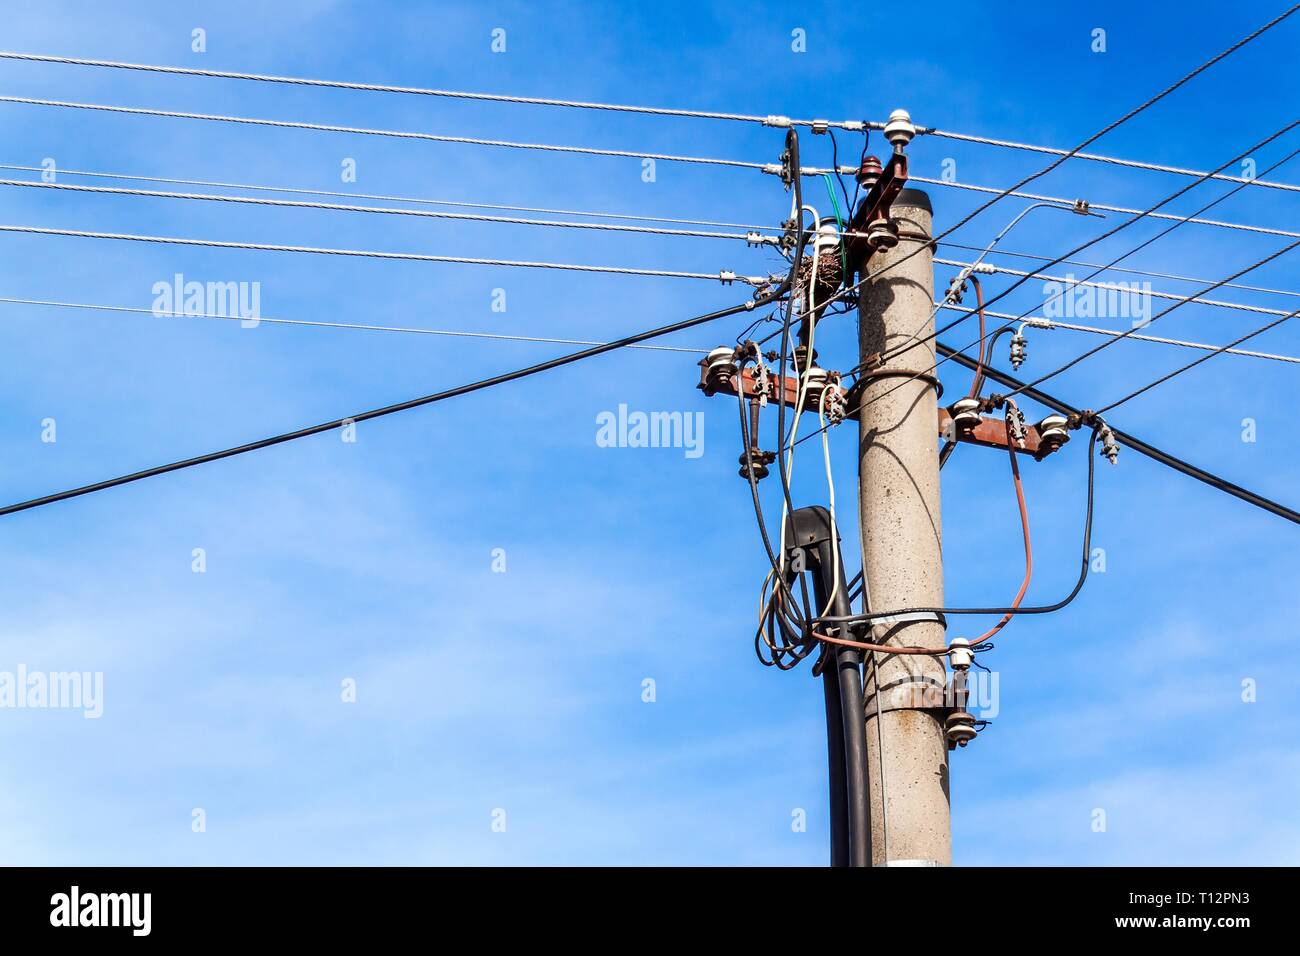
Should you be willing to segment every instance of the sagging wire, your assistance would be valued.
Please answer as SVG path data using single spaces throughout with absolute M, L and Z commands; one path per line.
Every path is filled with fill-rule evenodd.
M 756 653 L 762 663 L 788 669 L 794 666 L 814 648 L 801 636 L 811 615 L 806 584 L 801 574 L 799 581 L 804 610 L 802 615 L 790 588 L 790 582 L 783 569 L 784 544 L 782 547 L 782 559 L 778 557 L 769 537 L 755 477 L 750 438 L 750 427 L 743 390 L 738 390 L 738 405 L 743 445 L 745 449 L 745 468 L 761 539 L 771 567 L 760 595 L 760 610 L 764 605 L 768 582 L 775 583 L 770 601 L 766 602 L 767 612 L 760 611 L 760 618 L 755 640 Z M 775 644 L 773 627 L 778 621 L 787 640 L 779 647 Z M 755 355 L 752 348 L 742 359 L 739 368 L 741 373 Z M 773 653 L 771 659 L 765 658 L 760 647 L 760 640 L 764 640 Z M 787 653 L 797 655 L 794 661 L 787 666 L 782 660 Z M 789 600 L 788 608 L 782 598 L 783 594 Z M 768 636 L 764 638 L 765 623 L 768 627 Z M 792 633 L 800 640 L 789 639 Z
M 772 568 L 768 578 L 775 583 L 765 614 L 761 612 L 755 643 L 756 655 L 764 665 L 789 670 L 816 648 L 803 634 L 812 615 L 807 586 L 803 575 L 799 575 L 802 615 L 784 571 L 785 542 L 781 541 L 781 558 L 777 557 L 768 535 L 754 471 L 749 423 L 742 389 L 739 389 L 738 402 L 746 473 L 761 537 Z M 795 282 L 803 257 L 807 234 L 803 220 L 802 177 L 792 176 L 792 213 L 788 226 L 794 233 L 791 268 L 784 282 L 782 291 L 788 291 L 782 321 L 781 374 L 784 378 L 789 339 L 788 332 L 792 319 Z M 783 514 L 794 509 L 783 455 L 778 453 L 776 457 L 783 498 Z M 798 135 L 792 130 L 787 133 L 785 158 L 792 169 L 800 169 Z M 778 402 L 778 452 L 785 447 L 784 402 Z M 763 361 L 758 344 L 751 344 L 740 362 L 741 372 L 748 361 Z M 775 640 L 775 627 L 780 624 L 784 642 L 778 647 Z M 762 653 L 763 641 L 773 652 L 770 660 Z M 787 653 L 795 659 L 787 664 L 784 659 Z
M 815 345 L 816 315 L 816 287 L 820 250 L 815 244 L 811 263 L 805 315 L 808 325 L 808 333 L 795 405 L 795 415 L 788 442 L 780 435 L 778 442 L 784 497 L 781 526 L 782 551 L 765 579 L 760 592 L 758 629 L 755 640 L 760 660 L 784 668 L 786 654 L 792 657 L 791 668 L 820 645 L 824 651 L 814 671 L 817 675 L 826 655 L 826 645 L 813 640 L 813 621 L 810 614 L 802 620 L 790 621 L 781 594 L 782 588 L 774 588 L 768 599 L 768 588 L 776 579 L 788 593 L 786 564 L 785 531 L 792 508 L 789 492 L 789 484 L 793 471 L 793 449 L 797 441 L 798 423 L 806 402 Z M 831 544 L 833 557 L 833 586 L 825 603 L 828 608 L 838 595 L 841 584 L 839 573 L 840 552 L 838 539 L 833 535 Z M 836 527 L 833 474 L 827 438 L 823 443 L 832 527 Z M 782 330 L 782 376 L 790 346 L 793 312 L 789 309 Z M 800 206 L 799 215 L 806 211 L 812 214 L 816 233 L 820 234 L 821 216 L 813 206 Z M 817 403 L 819 419 L 824 426 L 826 402 L 830 392 L 824 388 Z M 781 645 L 775 641 L 775 627 L 779 624 L 786 639 Z M 761 651 L 761 644 L 765 643 L 772 657 L 765 659 Z M 756 499 L 756 484 L 751 474 L 750 479 Z M 799 577 L 802 589 L 805 580 L 800 572 Z M 745 440 L 748 450 L 749 438 L 746 431 Z M 791 638 L 792 631 L 797 634 L 797 640 Z M 747 450 L 747 466 L 751 458 Z
M 1014 615 L 1051 613 L 1062 609 L 1073 601 L 1081 590 L 1088 576 L 1095 495 L 1095 457 L 1093 449 L 1104 432 L 1109 430 L 1105 423 L 1094 415 L 1086 415 L 1082 424 L 1091 424 L 1092 432 L 1085 454 L 1087 461 L 1087 489 L 1080 570 L 1074 585 L 1065 597 L 1051 604 L 1027 607 L 1022 605 L 1003 607 L 971 608 L 929 607 L 908 608 L 885 611 L 871 611 L 844 617 L 821 617 L 820 623 L 842 624 L 867 623 L 880 619 L 908 614 Z M 901 652 L 902 649 L 885 647 L 885 651 Z M 944 653 L 924 648 L 929 653 Z

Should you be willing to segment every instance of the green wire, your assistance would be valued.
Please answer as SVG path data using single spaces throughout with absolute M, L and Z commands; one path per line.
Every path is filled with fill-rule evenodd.
M 844 222 L 838 200 L 833 187 L 831 178 L 829 174 L 822 175 L 833 209 L 839 234 L 839 245 L 842 268 L 842 275 L 846 281 L 848 274 L 845 247 L 843 235 L 844 229 Z

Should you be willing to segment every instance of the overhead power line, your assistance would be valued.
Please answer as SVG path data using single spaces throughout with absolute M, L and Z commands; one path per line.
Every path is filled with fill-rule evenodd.
M 450 399 L 528 377 L 612 351 L 766 305 L 785 293 L 789 284 L 788 280 L 772 293 L 731 307 L 581 350 L 523 368 L 406 401 L 273 436 L 263 439 L 28 500 L 0 508 L 0 517 L 48 505 L 157 476 L 224 459 Z
M 1194 349 L 1213 352 L 1223 351 L 1237 356 L 1300 364 L 1300 357 L 1288 355 L 1238 349 L 1191 341 L 1134 333 L 1067 322 L 1036 316 L 1018 316 L 986 309 L 984 313 L 987 318 L 998 319 L 1011 323 L 1020 322 L 1029 327 L 1046 330 L 1057 329 L 1117 337 L 1124 336 L 1132 340 Z M 963 311 L 962 307 L 945 303 L 935 302 L 936 306 L 948 310 Z M 1283 314 L 1287 319 L 1295 313 Z
M 275 207 L 312 209 L 372 214 L 407 216 L 443 220 L 453 220 L 647 234 L 663 236 L 740 240 L 755 243 L 766 239 L 775 244 L 779 237 L 755 234 L 677 229 L 673 228 L 603 223 L 558 221 L 462 212 L 448 212 L 282 199 L 168 191 L 5 179 L 0 178 L 0 186 L 48 189 L 103 194 L 214 202 Z
M 850 120 L 837 121 L 798 119 L 775 115 L 762 115 L 569 100 L 403 86 L 225 71 L 13 52 L 0 50 L 0 59 L 88 66 L 167 74 L 243 80 L 281 84 L 391 93 L 528 105 L 536 105 L 663 116 L 757 123 L 768 127 L 787 128 L 791 126 L 810 127 L 817 123 L 844 130 L 882 129 L 884 124 Z
M 764 225 L 590 211 L 433 199 L 418 197 L 349 192 L 182 178 L 173 178 L 59 168 L 51 170 L 44 167 L 7 164 L 0 164 L 0 169 L 48 174 L 52 172 L 57 176 L 72 176 L 217 188 L 227 188 L 304 195 L 341 197 L 351 200 L 366 200 L 495 210 L 672 224 L 755 230 L 770 228 Z
M 1217 173 L 1212 173 L 1180 167 L 1132 160 L 1090 153 L 1075 152 L 1071 158 L 1123 167 L 1255 186 L 1293 192 L 1300 192 L 1300 185 Z M 1067 150 L 1045 146 L 978 136 L 931 128 L 920 128 L 917 132 L 946 139 L 1050 155 L 1067 156 Z
M 1232 351 L 1231 347 L 1272 329 L 1300 314 L 1299 309 L 1272 321 L 1216 349 L 1210 354 L 1203 356 L 1148 383 L 1100 409 L 1097 414 L 1106 413 L 1123 404 L 1221 354 Z
M 931 239 L 931 242 L 940 242 L 969 223 L 1003 199 L 1014 194 L 1024 186 L 1046 175 L 1105 135 L 1127 122 L 1279 23 L 1300 7 L 1298 3 L 1285 13 L 1275 18 L 1187 73 L 1158 93 L 1152 96 L 1088 137 L 1065 154 L 1038 171 L 1029 175 L 1000 191 L 989 200 Z M 927 242 L 868 277 L 873 278 L 908 261 L 927 247 Z M 1261 145 L 1266 144 L 1300 123 L 1296 121 L 1262 141 Z M 1203 181 L 1198 180 L 1176 193 L 1172 199 Z M 1093 243 L 1087 243 L 1070 251 L 1065 255 L 1072 255 Z M 1129 223 L 1117 227 L 1122 228 L 1141 218 L 1140 214 Z M 1225 166 L 1205 175 L 1221 171 Z M 1152 209 L 1171 200 L 1166 199 Z
M 43 99 L 0 95 L 0 103 L 43 106 L 165 118 L 174 118 L 247 125 L 418 140 L 443 143 L 621 158 L 648 159 L 658 161 L 748 169 L 769 173 L 780 172 L 780 164 L 711 157 L 517 141 L 284 120 Z M 912 175 L 909 179 L 922 183 L 984 193 L 995 197 L 943 234 L 949 234 L 1001 198 L 1019 198 L 1070 206 L 1075 205 L 1075 200 L 1024 192 L 1018 188 L 1053 170 L 1068 157 L 1063 157 L 1054 164 L 1006 189 Z M 1300 233 L 1251 225 L 1178 216 L 1165 213 L 1151 213 L 1151 217 L 1280 236 L 1300 236 Z M 800 167 L 804 176 L 855 173 L 856 166 L 831 169 Z M 1140 210 L 1089 201 L 1089 208 L 1137 216 Z M 1206 173 L 1203 178 L 1214 178 L 1214 174 Z
M 291 245 L 209 240 L 16 225 L 0 225 L 0 232 L 63 236 L 203 247 L 285 252 L 394 260 L 558 270 L 610 274 L 709 280 L 725 283 L 740 282 L 755 286 L 766 284 L 770 279 L 765 276 L 742 276 L 725 269 L 717 273 L 706 273 L 666 270 L 640 269 L 625 267 L 482 258 Z
M 434 329 L 419 327 L 401 327 L 313 320 L 276 318 L 258 316 L 253 319 L 245 316 L 197 311 L 161 311 L 143 308 L 0 296 L 0 303 L 79 310 L 146 315 L 161 318 L 197 318 L 298 326 L 426 335 L 547 344 L 582 345 L 592 346 L 608 344 L 600 341 L 472 331 Z M 648 350 L 673 353 L 706 354 L 710 350 L 659 345 L 628 345 L 629 349 Z
M 1145 217 L 1156 219 L 1291 238 L 1300 238 L 1300 232 L 1276 228 L 1160 212 L 1147 212 Z M 1006 195 L 1010 197 L 1057 204 L 1069 207 L 1076 205 L 1076 200 L 1042 195 L 1014 190 L 1010 192 L 991 187 L 912 175 L 909 179 L 928 184 L 989 194 Z M 1142 210 L 1090 201 L 1086 205 L 1090 209 L 1135 216 L 1142 215 Z
M 522 142 L 505 140 L 317 123 L 192 112 L 9 96 L 0 96 L 0 102 L 166 118 L 175 118 L 256 126 L 342 133 L 434 142 L 608 157 L 628 158 L 762 170 L 772 165 L 738 160 L 589 147 Z
M 851 131 L 882 130 L 886 124 L 866 121 L 794 119 L 780 115 L 765 115 L 619 104 L 357 82 L 214 70 L 87 58 L 0 51 L 0 58 L 21 61 L 86 66 L 163 74 L 207 77 L 281 84 L 415 95 L 512 104 L 535 105 L 662 116 L 756 123 L 768 127 L 811 127 L 815 124 Z M 1164 164 L 1153 163 L 958 132 L 934 127 L 918 126 L 918 134 L 962 142 L 1064 157 L 1134 169 L 1195 177 L 1206 175 L 1200 171 Z M 1213 173 L 1207 178 L 1287 191 L 1300 191 L 1299 185 Z M 1293 7 L 1274 22 L 1279 22 L 1295 11 Z
M 1064 372 L 1119 341 L 1136 335 L 1136 328 L 1122 332 L 1113 338 L 1098 345 L 1073 358 L 1059 367 L 1033 380 L 1031 385 L 1036 386 Z M 1230 281 L 1261 267 L 1300 246 L 1300 239 L 1282 248 L 1238 271 L 1223 281 Z M 1148 325 L 1186 304 L 1185 302 L 1177 302 L 1153 315 L 1146 321 Z M 1207 292 L 1217 288 L 1217 284 L 1201 290 Z
M 1053 259 L 1047 256 L 997 248 L 992 248 L 989 252 L 995 255 L 1082 267 L 1092 269 L 1144 276 L 1187 283 L 1204 285 L 1214 281 L 1206 278 L 1198 278 L 1151 270 L 1100 264 L 1071 259 Z M 1223 287 L 1264 294 L 1300 297 L 1300 292 L 1236 283 L 1226 283 Z M 981 247 L 951 242 L 943 242 L 938 245 L 956 249 L 980 252 L 984 251 Z
M 1132 226 L 1146 215 L 1184 194 L 1200 184 L 1200 180 L 1182 187 L 1171 195 L 1163 199 L 1137 216 L 1114 227 L 1106 232 L 1071 249 L 1064 254 L 1047 262 L 1047 266 L 1054 265 L 1083 250 Z M 915 335 L 901 345 L 893 347 L 886 357 L 892 357 L 924 343 L 937 339 L 940 335 L 974 315 L 977 311 L 963 309 L 964 314 L 957 319 L 921 337 Z M 1183 225 L 1182 221 L 1178 222 L 1147 238 L 1133 248 L 1114 259 L 1105 266 L 1097 266 L 1097 272 L 1083 278 L 1088 279 L 1132 255 Z M 1300 119 L 1289 123 L 1218 167 L 1223 169 L 1300 125 Z M 932 373 L 949 359 L 943 358 L 933 363 L 928 369 L 918 370 L 890 389 L 875 397 L 872 401 L 881 400 L 906 385 L 917 377 Z M 1097 348 L 1093 349 L 1059 369 L 1036 381 L 1043 381 L 1123 338 L 1131 338 L 1137 330 L 1130 330 L 1117 335 Z M 1017 279 L 1012 285 L 981 305 L 986 315 L 989 306 L 1010 294 L 1042 270 L 1035 271 Z M 1276 253 L 1267 259 L 1200 290 L 1198 294 L 1210 291 L 1225 286 L 1280 254 Z M 1237 185 L 1198 209 L 1198 214 L 1229 198 L 1245 186 Z M 1177 301 L 1175 304 L 1148 320 L 1146 324 L 1185 304 Z M 1272 165 L 1269 169 L 1276 168 L 1300 153 L 1295 151 Z M 932 242 L 940 242 L 950 233 L 952 228 L 936 237 Z M 890 267 L 886 267 L 860 281 L 858 286 L 881 272 L 887 271 Z M 979 345 L 984 340 L 982 336 L 960 351 Z M 1014 320 L 1026 320 L 1032 310 L 1027 310 Z M 896 261 L 895 265 L 918 253 L 914 252 Z M 931 243 L 918 246 L 918 252 Z M 990 202 L 996 202 L 1003 196 L 999 195 Z M 982 255 L 988 250 L 980 250 Z M 988 204 L 980 209 L 987 208 Z
M 1128 220 L 1077 246 L 1025 276 L 1019 278 L 983 305 L 988 307 L 1007 296 L 1045 268 L 1058 263 L 1081 251 L 1131 227 L 1157 210 L 1200 185 L 1203 179 L 1186 185 Z M 1186 220 L 1180 220 L 1150 236 L 1084 278 L 1091 279 L 1108 267 L 1115 265 L 1184 225 Z M 1300 120 L 1293 120 L 1262 140 L 1250 146 L 1218 167 L 1219 170 L 1226 168 L 1252 152 L 1281 137 L 1300 125 Z M 1197 209 L 1195 215 L 1202 213 L 1229 198 L 1245 187 L 1238 184 Z M 1212 291 L 1234 281 L 1251 270 L 1247 269 L 1199 290 L 1197 294 Z M 966 315 L 926 335 L 927 341 L 935 338 L 975 313 L 968 311 Z M 1270 171 L 1300 154 L 1298 149 L 1272 164 Z M 1176 303 L 1169 311 L 1184 303 Z M 1029 315 L 1028 309 L 1021 317 Z
M 1135 294 L 1139 291 L 1129 285 L 1083 280 L 1067 276 L 1057 276 L 1039 272 L 1031 272 L 985 263 L 982 270 L 977 270 L 1023 277 L 1031 277 L 1070 286 L 1079 286 Z M 1286 315 L 1287 311 L 1196 296 L 1184 296 L 1152 289 L 1141 289 L 1141 294 L 1163 299 L 1206 305 L 1226 309 L 1273 315 Z M 934 257 L 935 264 L 966 269 L 969 263 Z M 986 311 L 986 315 L 994 314 Z
M 1187 462 L 1113 426 L 1108 422 L 1114 437 L 1122 444 L 1143 455 L 1217 489 L 1294 523 L 1300 524 L 1300 513 L 1277 502 L 1242 487 Z M 993 367 L 985 365 L 983 369 L 985 376 L 1061 414 L 1069 416 L 1082 414 L 1081 410 L 1066 403 L 1061 400 Z M 971 370 L 976 370 L 981 366 L 978 361 L 937 341 L 935 350 L 946 359 L 951 359 Z

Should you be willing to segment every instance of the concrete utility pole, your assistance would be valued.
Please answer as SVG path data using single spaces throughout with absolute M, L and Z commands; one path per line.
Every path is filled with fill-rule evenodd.
M 922 339 L 866 374 L 860 416 L 860 522 L 864 571 L 871 611 L 943 606 L 936 397 L 931 370 L 935 362 L 933 342 L 924 339 L 933 332 L 933 251 L 926 243 L 931 235 L 932 208 L 926 192 L 905 188 L 891 206 L 900 232 L 899 244 L 872 255 L 866 271 L 874 273 L 911 255 L 905 262 L 863 286 L 860 297 L 859 358 L 863 361 Z M 865 701 L 873 865 L 951 865 L 948 753 L 941 710 L 946 671 L 942 658 L 876 654 L 877 672 L 868 653 Z M 945 629 L 932 614 L 921 620 L 879 623 L 873 630 L 874 642 L 946 648 Z M 912 372 L 926 373 L 908 382 Z

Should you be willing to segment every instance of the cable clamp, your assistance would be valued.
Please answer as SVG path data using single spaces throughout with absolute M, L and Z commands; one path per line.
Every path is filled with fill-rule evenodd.
M 815 135 L 824 135 L 828 133 L 830 126 L 829 121 L 824 119 L 815 119 L 810 123 L 811 132 Z
M 782 175 L 784 171 L 784 165 L 780 163 L 770 163 L 768 164 L 764 164 L 761 168 L 761 172 L 765 174 Z
M 1013 335 L 1010 341 L 1010 354 L 1009 359 L 1014 371 L 1018 370 L 1027 358 L 1027 339 L 1023 332 L 1025 325 L 1024 323 Z
M 967 270 L 964 270 L 952 279 L 945 294 L 945 303 L 950 305 L 954 304 L 958 304 L 962 302 L 965 288 L 966 280 L 969 274 Z
M 984 262 L 975 263 L 972 268 L 974 272 L 985 275 L 993 275 L 998 271 L 998 267 L 994 263 Z
M 736 280 L 737 277 L 735 272 L 730 270 L 720 270 L 719 274 L 719 278 L 723 285 L 729 285 Z
M 747 246 L 779 245 L 781 241 L 780 238 L 766 235 L 755 231 L 746 233 L 746 238 Z
M 792 125 L 792 121 L 789 117 L 780 115 L 768 115 L 763 121 L 763 125 L 768 127 L 783 128 L 790 128 Z
M 1086 216 L 1091 215 L 1089 201 L 1079 198 L 1074 201 L 1071 211 L 1077 214 Z
M 1102 445 L 1100 454 L 1108 460 L 1111 465 L 1117 464 L 1119 446 L 1112 430 L 1105 422 L 1098 419 L 1099 425 L 1099 435 Z
M 1087 426 L 1095 426 L 1099 420 L 1094 412 L 1089 409 L 1082 409 L 1068 416 L 1068 425 L 1071 430 L 1075 430 Z
M 863 369 L 859 374 L 847 397 L 852 405 L 856 406 L 863 390 L 870 383 L 885 378 L 901 378 L 918 380 L 935 389 L 937 400 L 943 396 L 943 386 L 938 377 L 927 371 L 917 371 L 901 368 L 875 366 Z
M 875 617 L 870 620 L 870 625 L 887 625 L 920 622 L 937 622 L 946 629 L 947 623 L 946 617 L 940 613 L 924 611 L 914 612 Z
M 868 124 L 864 121 L 852 120 L 845 120 L 839 124 L 843 130 L 853 132 L 864 131 L 868 128 Z
M 1014 401 L 1008 400 L 1006 404 L 1006 416 L 1007 428 L 1011 438 L 1019 448 L 1024 448 L 1027 434 L 1025 415 Z

